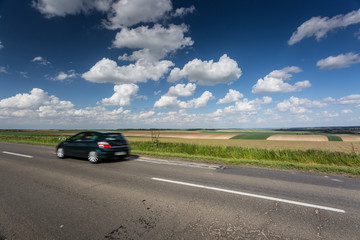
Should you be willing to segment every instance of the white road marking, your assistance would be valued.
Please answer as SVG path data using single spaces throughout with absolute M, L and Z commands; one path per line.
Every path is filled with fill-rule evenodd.
M 2 151 L 2 153 L 7 154 L 19 156 L 29 158 L 33 158 L 33 156 L 26 155 L 15 153 L 4 151 Z
M 318 205 L 306 203 L 295 201 L 278 198 L 271 197 L 262 195 L 253 194 L 242 192 L 224 189 L 195 184 L 183 182 L 164 179 L 158 178 L 152 178 L 152 180 L 170 183 L 182 185 L 211 190 L 229 193 L 245 196 L 251 197 L 268 200 L 286 203 L 296 205 L 302 206 L 319 209 L 336 212 L 343 213 L 345 213 L 345 211 L 341 209 L 334 208 Z
M 168 165 L 172 165 L 190 167 L 196 168 L 211 169 L 219 169 L 223 167 L 220 165 L 205 164 L 197 163 L 186 162 L 176 161 L 167 160 L 157 159 L 146 158 L 142 157 L 142 158 L 137 159 L 134 161 L 146 162 L 158 164 Z

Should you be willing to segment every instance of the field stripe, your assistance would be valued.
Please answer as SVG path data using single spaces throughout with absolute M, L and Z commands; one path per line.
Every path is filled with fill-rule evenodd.
M 2 151 L 2 153 L 12 155 L 24 157 L 29 158 L 33 158 L 33 156 L 20 154 L 16 153 L 9 152 L 5 151 Z
M 183 182 L 164 179 L 158 178 L 152 178 L 152 180 L 170 183 L 182 185 L 199 188 L 217 191 L 235 194 L 250 197 L 268 200 L 279 202 L 287 203 L 289 204 L 302 206 L 319 209 L 336 212 L 342 213 L 346 213 L 345 212 L 344 210 L 335 208 L 318 205 L 301 202 L 272 197 L 261 195 L 242 192 L 224 189 L 195 184 Z

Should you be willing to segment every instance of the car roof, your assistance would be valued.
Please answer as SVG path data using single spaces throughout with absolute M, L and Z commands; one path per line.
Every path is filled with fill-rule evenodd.
M 84 131 L 81 133 L 93 133 L 108 134 L 121 134 L 117 132 L 105 131 Z

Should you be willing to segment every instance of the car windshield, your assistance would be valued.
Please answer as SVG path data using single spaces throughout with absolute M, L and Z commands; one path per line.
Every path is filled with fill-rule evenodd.
M 105 134 L 105 140 L 114 141 L 125 141 L 125 139 L 122 134 L 116 133 L 113 133 L 109 134 Z

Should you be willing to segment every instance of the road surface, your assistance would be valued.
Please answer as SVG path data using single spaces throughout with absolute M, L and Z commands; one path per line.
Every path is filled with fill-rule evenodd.
M 54 148 L 19 144 L 0 143 L 0 240 L 9 239 L 172 239 L 360 239 L 360 180 L 345 177 L 243 167 L 224 166 L 132 156 L 122 161 L 110 161 L 94 165 L 85 160 L 68 158 L 64 159 L 56 159 Z

